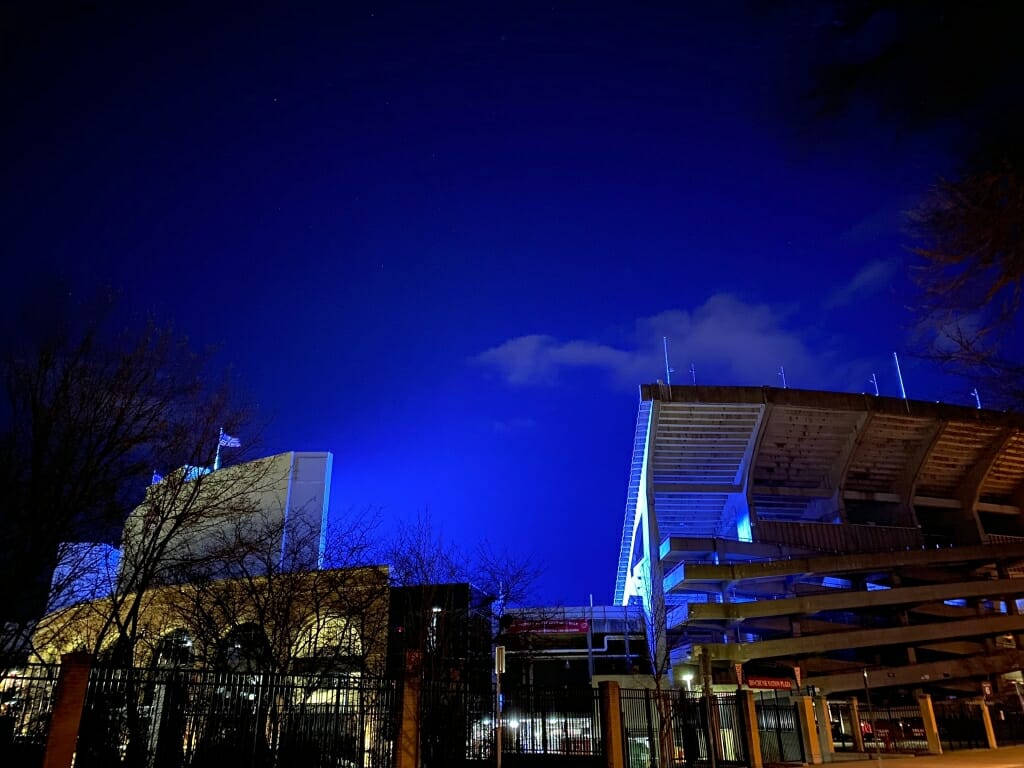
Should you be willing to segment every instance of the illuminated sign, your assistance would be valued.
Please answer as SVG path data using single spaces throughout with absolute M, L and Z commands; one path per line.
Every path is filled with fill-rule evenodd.
M 780 690 L 792 690 L 794 686 L 793 680 L 783 678 L 748 676 L 746 680 L 748 688 Z
M 522 620 L 513 620 L 505 631 L 509 634 L 586 634 L 589 628 L 588 619 L 566 619 L 564 620 L 542 620 L 538 621 Z

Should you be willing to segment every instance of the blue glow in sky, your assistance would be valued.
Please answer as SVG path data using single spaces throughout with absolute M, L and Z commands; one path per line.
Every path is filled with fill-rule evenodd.
M 3 250 L 10 265 L 9 299 L 25 281 L 56 274 L 80 290 L 113 283 L 136 311 L 168 318 L 199 346 L 214 345 L 270 420 L 265 449 L 333 451 L 332 510 L 382 507 L 387 520 L 410 520 L 426 509 L 450 538 L 468 547 L 482 539 L 547 563 L 537 600 L 570 605 L 612 599 L 640 385 L 664 376 L 662 337 L 667 336 L 678 383 L 692 363 L 701 384 L 777 385 L 780 364 L 791 387 L 864 391 L 875 372 L 883 395 L 898 393 L 891 357 L 898 350 L 910 396 L 970 403 L 969 388 L 939 380 L 909 354 L 907 256 L 900 215 L 947 164 L 943 136 L 898 134 L 864 108 L 840 122 L 805 124 L 797 119 L 798 42 L 818 20 L 796 13 L 754 13 L 745 3 L 655 4 L 392 3 L 107 5 L 69 2 L 5 8 Z

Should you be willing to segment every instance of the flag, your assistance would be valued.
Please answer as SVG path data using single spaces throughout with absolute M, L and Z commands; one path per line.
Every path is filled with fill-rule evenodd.
M 222 432 L 219 439 L 219 447 L 240 448 L 241 444 L 239 438 L 234 437 Z

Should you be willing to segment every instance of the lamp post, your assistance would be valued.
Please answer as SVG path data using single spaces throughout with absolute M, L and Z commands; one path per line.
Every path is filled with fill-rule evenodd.
M 881 763 L 881 758 L 879 750 L 879 744 L 876 724 L 874 719 L 869 687 L 868 669 L 865 667 L 862 672 L 867 705 L 868 709 L 868 716 L 872 729 L 871 735 L 874 742 L 876 759 Z M 860 723 L 857 723 L 857 727 L 860 728 Z
M 496 768 L 501 768 L 502 764 L 502 725 L 501 676 L 505 669 L 505 646 L 495 646 L 495 653 L 496 697 L 495 717 L 496 737 Z

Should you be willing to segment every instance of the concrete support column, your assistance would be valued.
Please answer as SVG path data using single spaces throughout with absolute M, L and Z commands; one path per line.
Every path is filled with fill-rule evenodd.
M 849 700 L 850 714 L 852 722 L 854 748 L 856 752 L 864 753 L 865 749 L 863 735 L 861 727 L 859 701 L 855 698 Z
M 920 694 L 918 698 L 919 705 L 927 740 L 929 754 L 942 754 L 942 748 L 933 706 L 930 695 L 926 694 Z
M 43 764 L 43 768 L 70 768 L 74 758 L 87 689 L 92 659 L 90 654 L 81 652 L 62 655 L 61 662 Z
M 817 717 L 817 733 L 823 760 L 823 762 L 832 762 L 835 750 L 832 735 L 830 714 L 827 700 L 825 696 L 819 696 L 814 699 L 815 710 Z
M 748 689 L 741 689 L 736 692 L 737 706 L 739 710 L 739 720 L 742 725 L 744 750 L 746 754 L 749 768 L 763 768 L 763 760 L 761 752 L 760 737 L 754 692 Z
M 974 702 L 980 707 L 986 738 L 988 749 L 997 749 L 998 745 L 994 731 L 989 708 L 983 697 Z
M 621 709 L 620 687 L 618 683 L 613 681 L 604 681 L 599 683 L 600 706 L 603 730 L 602 737 L 606 761 L 606 768 L 624 768 L 625 758 L 623 728 Z
M 821 764 L 823 760 L 814 717 L 814 703 L 810 696 L 796 696 L 794 700 L 798 724 L 803 745 L 805 760 L 807 764 Z
M 422 653 L 418 651 L 406 651 L 406 666 L 401 695 L 401 718 L 394 764 L 395 768 L 419 768 L 419 736 Z

